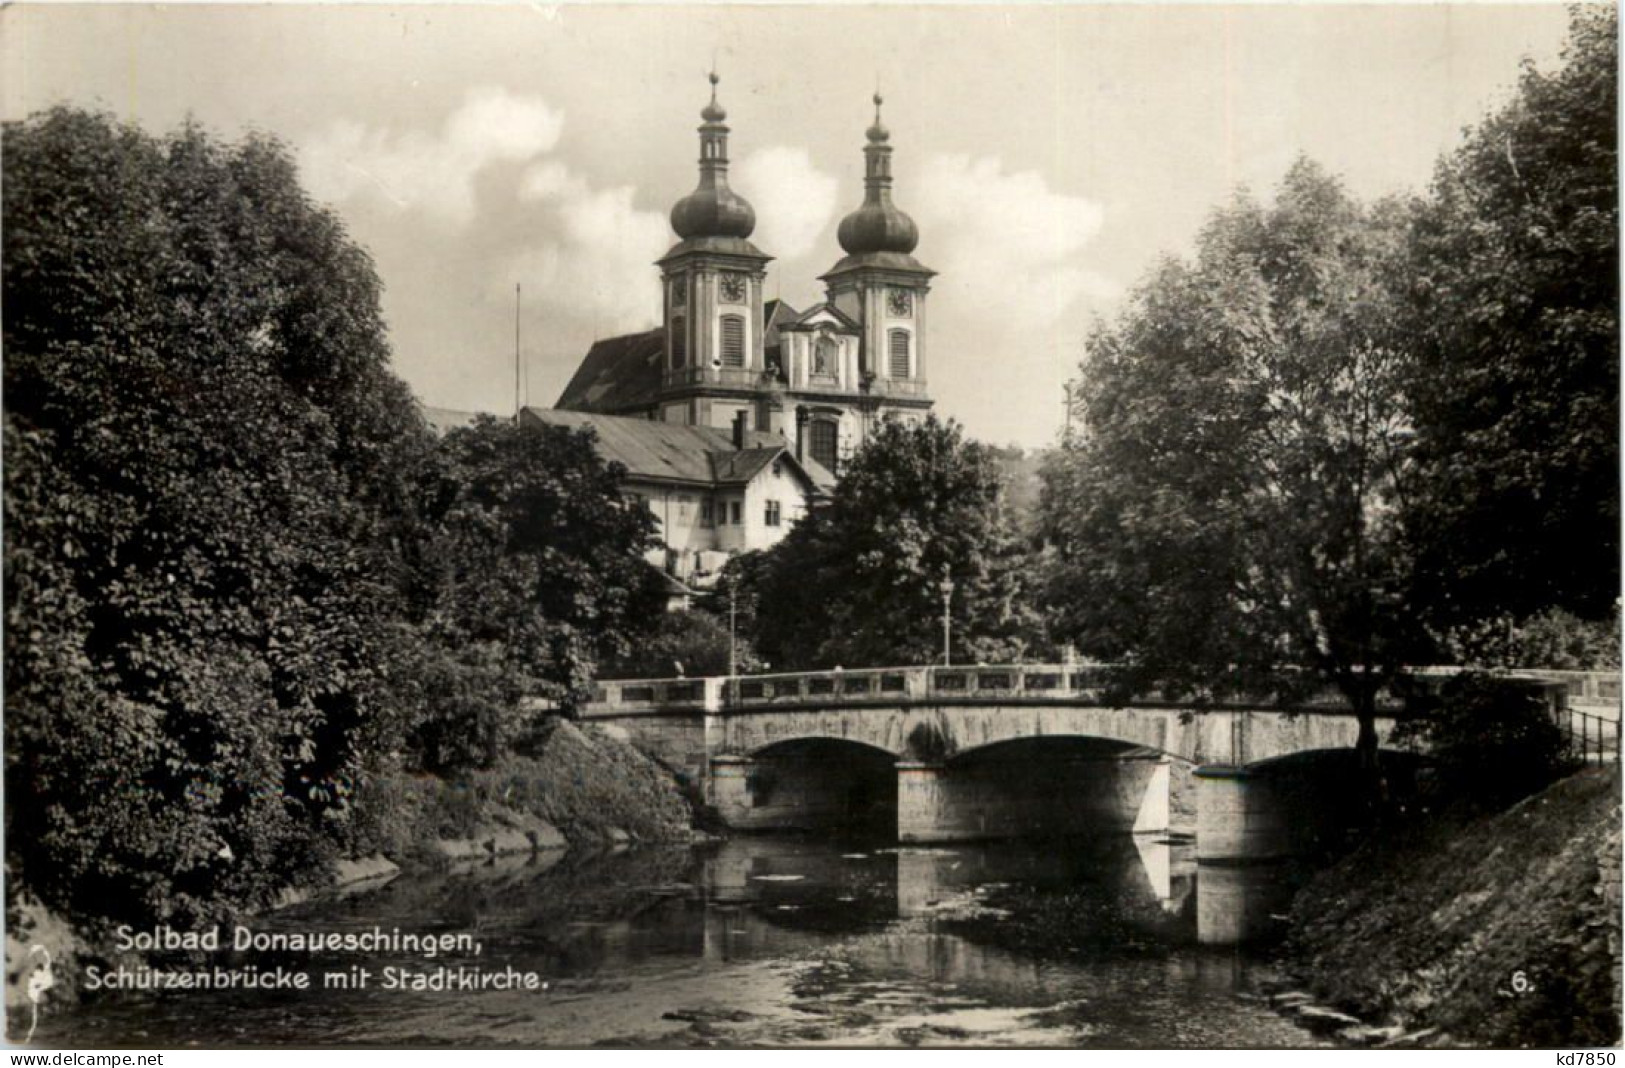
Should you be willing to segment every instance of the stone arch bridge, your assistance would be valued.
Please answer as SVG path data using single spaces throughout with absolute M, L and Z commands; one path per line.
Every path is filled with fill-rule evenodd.
M 975 666 L 836 671 L 741 677 L 602 682 L 582 717 L 618 733 L 697 784 L 725 822 L 738 829 L 818 828 L 871 821 L 907 843 L 1102 830 L 1194 833 L 1203 859 L 1252 859 L 1291 854 L 1320 832 L 1351 792 L 1357 721 L 1339 697 L 1328 692 L 1297 706 L 1195 706 L 1150 695 L 1124 703 L 1108 700 L 1103 668 L 1074 665 Z M 1397 700 L 1380 706 L 1379 745 L 1390 751 Z M 1565 701 L 1562 686 L 1546 685 L 1554 709 Z

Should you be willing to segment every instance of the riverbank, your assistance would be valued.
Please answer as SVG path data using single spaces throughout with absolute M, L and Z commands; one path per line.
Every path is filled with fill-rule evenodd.
M 364 807 L 376 813 L 372 827 L 360 838 L 359 853 L 379 853 L 409 868 L 474 857 L 527 851 L 538 848 L 586 847 L 641 842 L 689 841 L 694 813 L 669 772 L 634 747 L 593 726 L 554 719 L 518 754 L 506 755 L 491 767 L 444 778 L 426 774 L 388 776 L 374 782 L 362 798 Z
M 1422 1037 L 1419 1045 L 1484 1047 L 1575 1047 L 1617 1045 L 1620 1040 L 1620 783 L 1618 767 L 1588 768 L 1492 816 L 1446 813 L 1368 843 L 1309 881 L 1295 898 L 1281 961 L 1299 988 L 1363 1020 Z
M 629 744 L 596 728 L 558 719 L 544 725 L 522 754 L 508 754 L 491 767 L 448 777 L 408 773 L 381 775 L 366 783 L 357 799 L 358 835 L 352 857 L 342 858 L 325 871 L 287 886 L 266 906 L 279 909 L 323 895 L 376 885 L 402 872 L 433 870 L 497 857 L 568 849 L 589 851 L 634 843 L 689 843 L 695 839 L 692 808 L 669 771 Z M 73 922 L 44 907 L 26 888 L 15 888 L 7 906 L 5 1002 L 9 1021 L 29 1020 L 31 980 L 44 1005 L 73 1001 L 84 963 L 111 958 L 109 932 L 93 921 Z M 40 967 L 48 958 L 50 986 L 42 986 Z

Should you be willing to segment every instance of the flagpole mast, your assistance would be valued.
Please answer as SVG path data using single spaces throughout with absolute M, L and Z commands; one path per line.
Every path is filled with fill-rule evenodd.
M 521 305 L 521 283 L 515 282 L 515 309 L 514 332 L 515 342 L 514 346 L 515 424 L 519 422 L 521 410 L 520 353 Z

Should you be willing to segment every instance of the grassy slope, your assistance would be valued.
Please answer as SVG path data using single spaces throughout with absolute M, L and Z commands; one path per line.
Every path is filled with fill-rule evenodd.
M 1326 998 L 1369 1019 L 1379 1017 L 1415 1029 L 1436 1027 L 1456 1042 L 1477 1046 L 1615 1045 L 1619 1042 L 1620 882 L 1620 786 L 1618 768 L 1585 770 L 1499 814 L 1476 819 L 1442 818 L 1363 848 L 1316 878 L 1296 899 L 1287 953 L 1292 966 Z
M 631 746 L 593 728 L 555 720 L 528 749 L 529 755 L 507 755 L 490 768 L 443 779 L 423 774 L 380 777 L 361 800 L 374 826 L 361 836 L 360 853 L 378 851 L 401 863 L 422 860 L 433 841 L 479 837 L 493 828 L 533 816 L 554 825 L 572 846 L 627 839 L 649 842 L 688 841 L 692 812 L 670 773 Z

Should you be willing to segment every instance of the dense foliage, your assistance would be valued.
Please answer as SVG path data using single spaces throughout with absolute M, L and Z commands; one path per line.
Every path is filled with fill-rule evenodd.
M 744 631 L 737 627 L 731 635 L 725 602 L 719 613 L 697 610 L 672 611 L 659 614 L 652 630 L 638 638 L 627 653 L 603 664 L 601 674 L 605 678 L 633 678 L 710 677 L 757 672 L 765 669 Z
M 285 151 L 260 137 L 226 148 L 192 127 L 160 141 L 100 117 L 61 109 L 5 130 L 6 692 L 9 859 L 47 901 L 134 918 L 204 919 L 221 901 L 256 899 L 334 840 L 367 735 L 391 718 L 386 666 L 395 660 L 387 514 L 403 495 L 402 463 L 430 446 L 407 389 L 388 372 L 375 273 L 336 220 L 303 197 Z
M 1585 620 L 1563 609 L 1552 609 L 1520 621 L 1505 613 L 1483 618 L 1474 624 L 1451 628 L 1442 635 L 1442 658 L 1449 663 L 1486 669 L 1535 668 L 1594 671 L 1619 669 L 1621 648 L 1620 620 L 1616 613 L 1599 620 Z
M 1407 392 L 1414 410 L 1416 482 L 1408 519 L 1415 527 L 1417 604 L 1439 628 L 1468 625 L 1501 613 L 1518 620 L 1556 607 L 1590 620 L 1615 615 L 1619 586 L 1619 290 L 1617 18 L 1610 4 L 1576 7 L 1563 66 L 1548 74 L 1526 65 L 1515 99 L 1473 131 L 1459 150 L 1441 162 L 1431 194 L 1417 204 L 1405 272 L 1410 302 L 1404 321 L 1414 360 Z
M 775 668 L 848 667 L 941 662 L 942 583 L 945 577 L 953 584 L 949 599 L 954 659 L 996 662 L 1022 657 L 1037 626 L 1024 596 L 1023 550 L 1005 506 L 999 468 L 989 448 L 966 439 L 957 424 L 930 417 L 918 424 L 883 422 L 851 459 L 831 500 L 802 521 L 774 548 L 738 570 L 754 602 L 758 650 Z
M 1398 462 L 1406 427 L 1395 381 L 1401 357 L 1391 330 L 1393 297 L 1386 283 L 1401 229 L 1392 207 L 1364 210 L 1315 165 L 1300 161 L 1288 174 L 1271 209 L 1240 196 L 1202 231 L 1195 263 L 1164 262 L 1118 323 L 1094 333 L 1077 398 L 1080 431 L 1045 470 L 1044 529 L 1055 556 L 1048 595 L 1058 636 L 1073 640 L 1085 652 L 1123 665 L 1125 686 L 1199 694 L 1224 691 L 1284 695 L 1322 679 L 1337 684 L 1360 714 L 1369 746 L 1375 694 L 1405 660 L 1411 632 L 1400 594 L 1405 562 L 1395 510 L 1402 472 Z
M 372 773 L 402 758 L 434 769 L 483 762 L 524 727 L 523 696 L 567 701 L 583 692 L 597 657 L 617 653 L 648 614 L 647 515 L 622 503 L 617 478 L 581 434 L 486 424 L 435 442 L 405 386 L 390 372 L 376 273 L 336 218 L 303 195 L 287 151 L 263 136 L 223 145 L 193 126 L 159 139 L 105 117 L 61 108 L 4 128 L 6 806 L 9 888 L 25 884 L 51 906 L 81 916 L 186 925 L 211 921 L 318 869 L 372 820 L 353 801 Z
M 1497 809 L 1546 787 L 1570 766 L 1565 736 L 1549 713 L 1541 694 L 1527 683 L 1469 671 L 1447 681 L 1437 698 L 1418 711 L 1425 713 L 1399 727 L 1398 744 L 1420 744 L 1438 763 L 1445 797 Z
M 1486 665 L 1594 667 L 1604 664 L 1618 598 L 1618 269 L 1614 12 L 1577 8 L 1564 68 L 1553 75 L 1526 68 L 1517 96 L 1441 164 L 1431 193 L 1410 202 L 1360 206 L 1313 163 L 1298 161 L 1266 209 L 1243 195 L 1211 217 L 1192 261 L 1161 263 L 1116 322 L 1097 328 L 1073 391 L 1076 431 L 1046 466 L 1041 526 L 1050 554 L 1046 591 L 1055 636 L 1124 666 L 1123 684 L 1199 695 L 1227 690 L 1286 696 L 1319 680 L 1339 686 L 1363 718 L 1362 745 L 1373 752 L 1372 699 L 1404 663 L 1455 658 Z
M 600 660 L 626 657 L 630 638 L 661 618 L 660 576 L 641 558 L 652 537 L 654 520 L 646 509 L 626 505 L 618 493 L 621 472 L 598 459 L 590 432 L 533 424 L 517 426 L 485 416 L 473 426 L 451 432 L 442 445 L 439 493 L 424 515 L 428 532 L 419 567 L 420 658 L 408 671 L 420 709 L 408 741 L 420 765 L 433 769 L 487 765 L 513 746 L 534 719 L 526 700 L 539 697 L 566 706 L 586 696 Z

